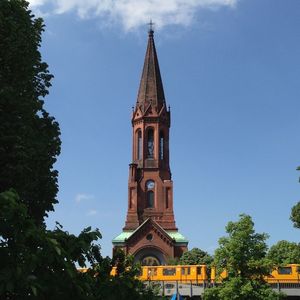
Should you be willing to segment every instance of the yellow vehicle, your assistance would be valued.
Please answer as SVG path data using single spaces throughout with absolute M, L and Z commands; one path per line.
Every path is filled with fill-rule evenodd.
M 88 268 L 77 268 L 77 271 L 81 273 L 85 273 L 90 269 Z
M 172 266 L 142 266 L 138 279 L 142 281 L 169 281 L 192 282 L 196 284 L 201 283 L 208 281 L 207 270 L 207 265 L 176 265 Z M 117 271 L 116 267 L 113 267 L 110 274 L 115 277 Z
M 141 269 L 141 273 L 139 277 L 140 281 L 169 281 L 192 282 L 196 284 L 198 283 L 202 283 L 208 280 L 207 273 L 207 265 L 175 265 L 173 266 L 143 266 Z
M 117 267 L 113 267 L 110 273 L 111 276 L 115 276 L 117 272 Z
M 266 276 L 265 279 L 269 284 L 280 283 L 300 283 L 300 264 L 287 264 L 289 265 L 277 267 L 272 271 L 270 275 Z M 216 269 L 214 266 L 211 271 L 211 283 L 219 283 L 225 278 L 229 275 L 228 274 L 227 270 L 223 270 L 219 277 L 216 276 Z
M 216 271 L 216 267 L 212 267 L 211 270 L 210 282 L 213 283 L 211 284 L 219 283 L 228 276 L 228 273 L 226 269 L 223 270 L 219 276 L 217 276 Z
M 300 281 L 300 264 L 289 264 L 285 266 L 276 267 L 269 276 L 266 277 L 266 281 L 271 284 L 280 282 L 281 283 L 299 283 Z
M 229 275 L 226 269 L 218 276 L 216 274 L 216 268 L 212 266 L 210 277 L 208 277 L 207 266 L 205 265 L 169 265 L 167 266 L 142 266 L 139 276 L 137 278 L 142 281 L 169 281 L 187 282 L 197 284 L 202 284 L 208 282 L 208 281 L 213 284 L 218 284 Z M 265 279 L 270 285 L 281 283 L 293 284 L 295 283 L 300 284 L 300 264 L 288 264 L 288 265 L 275 268 L 270 275 L 266 276 Z M 115 277 L 118 268 L 113 267 L 110 274 Z M 88 268 L 77 269 L 82 273 L 87 272 Z

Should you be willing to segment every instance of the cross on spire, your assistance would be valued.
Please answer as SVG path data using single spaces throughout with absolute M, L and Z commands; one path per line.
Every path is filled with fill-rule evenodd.
M 153 29 L 153 25 L 156 24 L 152 22 L 152 20 L 151 18 L 149 24 L 148 22 L 149 27 L 149 31 L 148 31 L 150 36 L 150 34 L 153 35 L 154 30 Z

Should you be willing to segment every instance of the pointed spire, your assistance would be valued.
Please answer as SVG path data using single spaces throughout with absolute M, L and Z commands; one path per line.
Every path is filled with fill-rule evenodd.
M 150 25 L 148 33 L 148 43 L 145 58 L 141 80 L 138 95 L 137 102 L 136 106 L 142 108 L 140 109 L 144 112 L 150 104 L 152 105 L 158 112 L 165 103 L 165 99 L 162 81 L 160 73 L 159 65 L 155 45 L 153 36 L 154 32 L 152 26 L 153 24 L 151 20 L 149 24 Z

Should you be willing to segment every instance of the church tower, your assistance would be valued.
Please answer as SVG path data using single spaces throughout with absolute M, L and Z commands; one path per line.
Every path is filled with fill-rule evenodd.
M 148 42 L 137 100 L 132 116 L 132 162 L 129 166 L 128 199 L 128 207 L 126 221 L 122 233 L 113 240 L 114 250 L 120 248 L 124 250 L 126 254 L 133 254 L 136 260 L 148 265 L 166 264 L 169 258 L 180 257 L 187 248 L 188 241 L 178 232 L 175 223 L 173 208 L 173 185 L 169 162 L 169 133 L 171 121 L 171 110 L 167 108 L 157 55 L 154 40 L 154 32 L 150 26 Z

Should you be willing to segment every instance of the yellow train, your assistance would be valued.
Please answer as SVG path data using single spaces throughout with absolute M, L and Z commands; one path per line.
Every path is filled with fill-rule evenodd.
M 212 284 L 219 283 L 228 276 L 228 275 L 225 269 L 218 278 L 216 275 L 216 271 L 214 267 L 210 269 L 210 276 L 206 265 L 172 265 L 174 266 L 167 265 L 169 266 L 142 266 L 141 271 L 138 277 L 141 281 L 164 281 L 171 282 L 169 281 L 187 282 L 197 284 L 201 284 L 210 283 Z M 270 275 L 265 278 L 267 282 L 271 284 L 282 283 L 300 283 L 300 264 L 289 264 L 289 265 L 278 267 L 274 269 Z M 112 277 L 116 275 L 116 267 L 114 267 L 111 272 Z M 88 269 L 79 269 L 80 272 L 86 272 Z
M 300 281 L 300 264 L 289 264 L 289 265 L 278 267 L 274 269 L 270 275 L 266 277 L 266 281 L 271 284 L 280 282 L 281 283 L 299 283 Z
M 139 279 L 143 281 L 178 281 L 183 282 L 187 281 L 189 282 L 200 283 L 207 282 L 209 278 L 208 279 L 207 265 L 175 265 L 173 266 L 143 266 L 141 269 L 141 273 Z
M 171 266 L 142 266 L 139 274 L 138 279 L 142 281 L 176 281 L 198 283 L 202 283 L 210 281 L 208 275 L 207 269 L 208 270 L 206 265 L 173 265 Z M 117 267 L 113 267 L 110 273 L 111 276 L 115 276 L 117 271 Z M 88 271 L 88 268 L 79 268 L 78 271 L 84 273 Z
M 274 268 L 270 275 L 266 276 L 265 279 L 268 283 L 272 284 L 283 283 L 300 283 L 300 264 L 289 264 L 285 266 L 281 266 Z M 211 274 L 210 279 L 211 283 L 216 283 L 220 282 L 228 276 L 228 274 L 226 270 L 225 270 L 221 273 L 219 277 L 216 276 L 216 272 L 215 268 L 211 268 Z

